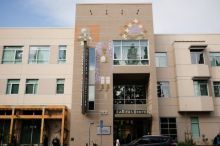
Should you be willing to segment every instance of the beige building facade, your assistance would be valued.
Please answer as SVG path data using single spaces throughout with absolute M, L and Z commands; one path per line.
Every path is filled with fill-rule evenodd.
M 153 31 L 152 4 L 76 4 L 76 16 L 75 29 L 69 28 L 0 28 L 0 127 L 2 139 L 0 144 L 6 144 L 12 142 L 14 136 L 18 143 L 25 145 L 34 144 L 42 144 L 47 136 L 50 145 L 55 137 L 59 139 L 62 145 L 66 144 L 72 146 L 99 145 L 112 146 L 115 140 L 119 139 L 122 145 L 143 135 L 149 134 L 158 135 L 167 135 L 179 141 L 192 141 L 200 145 L 212 144 L 215 135 L 220 132 L 220 102 L 218 98 L 220 94 L 220 35 L 155 35 Z

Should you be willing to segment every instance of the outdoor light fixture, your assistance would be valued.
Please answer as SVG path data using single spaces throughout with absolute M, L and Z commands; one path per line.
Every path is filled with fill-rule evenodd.
M 100 62 L 102 63 L 106 63 L 107 61 L 106 52 L 106 48 L 103 48 L 102 50 L 103 54 L 100 58 Z
M 80 42 L 81 46 L 83 46 L 85 42 L 91 41 L 92 39 L 89 32 L 86 28 L 82 28 L 80 33 L 80 37 L 79 35 L 78 39 Z
M 105 77 L 106 85 L 106 89 L 107 91 L 110 87 L 110 77 L 108 76 Z
M 104 89 L 105 79 L 105 77 L 103 76 L 101 76 L 101 81 L 100 79 L 101 83 L 100 81 L 101 85 L 101 90 Z

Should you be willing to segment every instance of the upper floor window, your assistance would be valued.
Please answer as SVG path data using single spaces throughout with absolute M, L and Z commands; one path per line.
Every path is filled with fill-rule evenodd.
M 158 82 L 157 83 L 157 96 L 160 97 L 169 97 L 169 82 L 167 81 L 160 81 Z
M 146 104 L 146 90 L 145 85 L 115 85 L 113 90 L 114 104 Z
M 206 80 L 195 80 L 193 81 L 194 85 L 195 95 L 198 96 L 208 96 L 208 81 Z
M 29 64 L 44 64 L 49 63 L 49 54 L 50 50 L 49 46 L 32 46 L 31 48 L 30 46 L 29 59 Z
M 89 87 L 88 102 L 88 110 L 94 110 L 95 108 L 95 75 L 96 61 L 96 57 L 95 48 L 89 48 Z
M 214 81 L 213 84 L 215 97 L 220 97 L 220 81 Z
M 203 49 L 191 49 L 190 52 L 191 56 L 191 60 L 192 64 L 204 64 L 204 60 Z
M 160 52 L 156 53 L 156 67 L 167 67 L 167 53 L 163 52 Z
M 113 41 L 114 48 L 113 53 L 113 64 L 116 65 L 145 65 L 149 64 L 148 47 L 148 41 L 146 40 L 121 40 L 119 41 Z
M 26 82 L 26 88 L 25 93 L 28 94 L 36 94 L 37 93 L 38 85 L 38 79 L 27 79 Z
M 59 46 L 59 50 L 58 59 L 58 63 L 66 63 L 66 48 L 68 47 L 64 46 Z
M 15 64 L 20 63 L 22 62 L 22 58 L 23 50 L 21 46 L 5 46 L 3 51 L 2 64 Z
M 57 83 L 56 92 L 58 94 L 64 94 L 64 87 L 65 79 L 57 79 Z
M 210 54 L 210 58 L 211 66 L 220 66 L 220 52 L 211 52 Z
M 19 90 L 19 84 L 20 80 L 18 79 L 8 79 L 7 83 L 7 87 L 6 94 L 18 94 Z

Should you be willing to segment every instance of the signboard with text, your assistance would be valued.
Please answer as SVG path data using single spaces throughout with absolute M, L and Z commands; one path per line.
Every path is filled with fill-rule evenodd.
M 101 128 L 99 127 L 101 126 L 97 127 L 97 135 L 102 135 L 100 134 L 105 135 L 110 135 L 111 133 L 111 126 L 103 126 L 103 128 Z

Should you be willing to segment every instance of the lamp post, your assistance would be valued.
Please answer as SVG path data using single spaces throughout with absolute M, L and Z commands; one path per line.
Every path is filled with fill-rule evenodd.
M 90 131 L 91 125 L 95 124 L 93 123 L 95 122 L 90 122 L 89 125 L 89 137 L 88 146 L 90 146 L 90 134 L 91 132 Z

